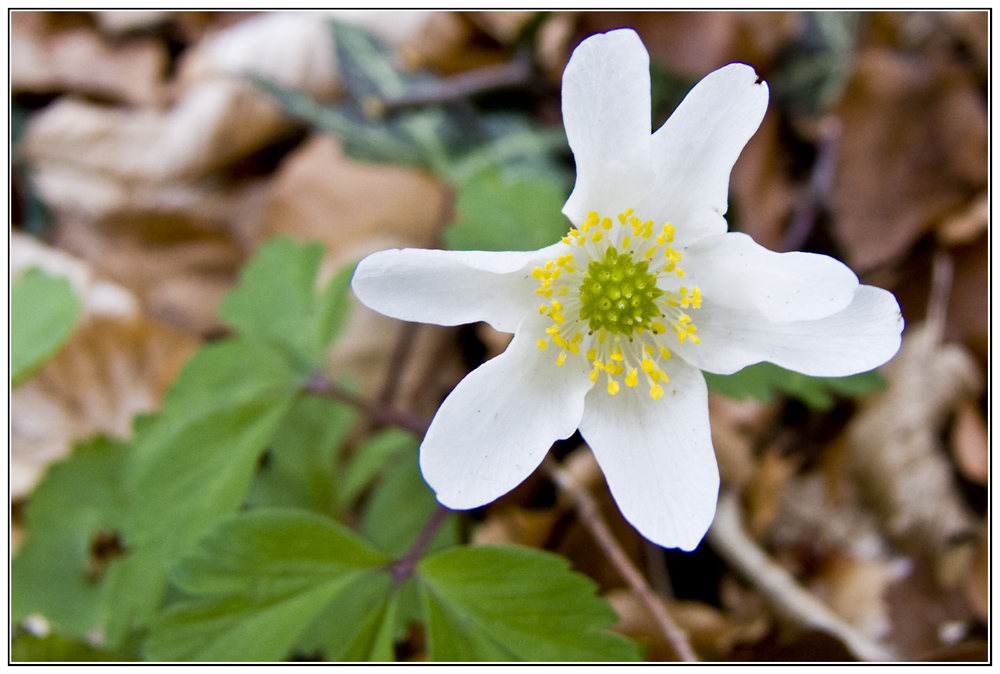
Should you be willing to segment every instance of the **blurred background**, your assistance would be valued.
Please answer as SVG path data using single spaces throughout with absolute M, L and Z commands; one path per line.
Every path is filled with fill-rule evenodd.
M 74 441 L 102 431 L 127 437 L 134 414 L 155 409 L 183 362 L 199 345 L 226 333 L 215 311 L 245 262 L 266 241 L 281 234 L 326 245 L 325 274 L 387 246 L 518 247 L 507 240 L 483 243 L 475 229 L 519 161 L 545 173 L 551 193 L 534 194 L 539 226 L 522 216 L 517 234 L 545 245 L 566 226 L 558 212 L 573 183 L 573 164 L 561 130 L 559 83 L 571 51 L 587 35 L 625 26 L 637 30 L 651 54 L 655 127 L 703 75 L 732 61 L 750 63 L 771 88 L 766 119 L 737 162 L 730 185 L 729 225 L 774 250 L 806 250 L 836 256 L 867 282 L 895 292 L 907 323 L 902 353 L 882 371 L 883 388 L 860 398 L 845 390 L 812 400 L 787 385 L 765 395 L 712 398 L 713 434 L 725 487 L 738 495 L 750 533 L 784 568 L 866 636 L 890 645 L 903 659 L 978 660 L 987 659 L 988 351 L 988 14 L 984 12 L 594 12 L 27 12 L 10 12 L 11 164 L 11 279 L 33 264 L 69 279 L 84 299 L 84 319 L 59 355 L 11 392 L 11 486 L 14 549 L 23 535 L 18 512 L 48 465 L 68 452 Z M 652 551 L 618 515 L 590 459 L 583 455 L 572 465 L 600 498 L 626 548 L 665 596 L 702 657 L 731 660 L 844 659 L 851 654 L 833 637 L 782 622 L 758 591 L 705 544 L 694 554 Z M 330 371 L 351 373 L 366 393 L 379 394 L 398 343 L 409 343 L 410 355 L 390 397 L 394 405 L 428 417 L 467 370 L 503 349 L 507 338 L 486 328 L 406 327 L 358 307 L 330 359 Z M 617 628 L 650 643 L 649 657 L 671 657 L 643 609 L 538 477 L 485 511 L 475 540 L 552 548 L 597 581 L 622 618 Z M 408 86 L 393 94 L 367 91 L 354 72 L 365 60 L 338 43 L 332 19 L 372 35 Z M 397 125 L 413 129 L 431 119 L 426 144 L 400 143 Z M 467 177 L 494 164 L 506 178 L 471 190 Z

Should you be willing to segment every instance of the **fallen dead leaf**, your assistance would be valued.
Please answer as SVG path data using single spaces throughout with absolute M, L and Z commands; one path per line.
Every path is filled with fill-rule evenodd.
M 956 213 L 941 222 L 937 229 L 938 240 L 946 246 L 952 246 L 970 243 L 979 237 L 987 231 L 989 214 L 989 195 L 984 192 L 968 204 L 967 208 Z
M 196 340 L 178 331 L 149 320 L 139 312 L 138 301 L 125 289 L 95 278 L 83 263 L 57 251 L 53 251 L 16 232 L 12 237 L 12 257 L 20 265 L 40 264 L 50 273 L 67 276 L 84 298 L 84 316 L 69 342 L 46 364 L 29 379 L 11 392 L 11 498 L 18 499 L 27 495 L 40 478 L 48 464 L 66 455 L 74 442 L 97 433 L 126 437 L 130 434 L 132 416 L 156 409 L 164 391 L 196 346 Z
M 989 477 L 989 438 L 986 422 L 976 403 L 971 400 L 963 400 L 958 406 L 955 420 L 952 426 L 950 440 L 952 454 L 960 471 L 965 478 L 982 486 L 987 486 Z
M 470 543 L 476 545 L 517 545 L 544 548 L 554 526 L 563 514 L 554 509 L 539 510 L 509 506 L 502 509 L 490 511 L 485 521 L 473 533 Z
M 140 106 L 158 105 L 161 101 L 163 82 L 168 66 L 169 55 L 165 44 L 153 38 L 134 39 L 120 44 L 110 44 L 95 29 L 83 27 L 55 31 L 43 12 L 11 12 L 10 61 L 10 87 L 12 93 L 26 92 L 43 94 L 67 92 L 92 96 L 111 101 Z
M 883 49 L 869 48 L 859 53 L 856 70 L 834 112 L 839 116 L 844 131 L 830 197 L 834 232 L 852 267 L 863 271 L 897 258 L 939 221 L 962 208 L 969 198 L 981 192 L 987 181 L 986 142 L 986 103 L 968 72 L 949 63 L 907 56 Z

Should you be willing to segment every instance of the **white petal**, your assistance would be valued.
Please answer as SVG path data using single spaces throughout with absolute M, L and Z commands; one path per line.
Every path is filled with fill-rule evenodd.
M 849 305 L 859 284 L 857 277 L 847 266 L 828 256 L 801 252 L 777 253 L 764 248 L 743 233 L 730 233 L 703 238 L 685 251 L 681 265 L 690 276 L 691 282 L 699 287 L 702 295 L 730 307 L 753 306 L 772 321 L 781 322 L 818 319 L 840 311 Z
M 835 314 L 818 320 L 775 323 L 751 308 L 741 309 L 719 305 L 706 298 L 701 309 L 691 312 L 701 344 L 674 344 L 672 349 L 688 362 L 703 370 L 720 374 L 731 374 L 756 362 L 769 361 L 787 369 L 813 376 L 846 376 L 870 370 L 885 363 L 898 351 L 903 323 L 897 302 L 890 292 L 870 286 L 860 285 L 849 307 Z
M 665 393 L 660 400 L 652 400 L 645 385 L 634 388 L 623 387 L 616 396 L 610 396 L 603 386 L 595 386 L 587 396 L 585 413 L 580 426 L 581 433 L 592 449 L 606 477 L 610 490 L 624 517 L 646 538 L 662 546 L 691 550 L 697 547 L 713 520 L 718 497 L 719 475 L 711 440 L 706 386 L 702 375 L 697 369 L 671 358 L 667 371 L 670 381 L 662 385 Z
M 552 348 L 542 351 L 536 345 L 537 338 L 544 335 L 545 319 L 535 313 L 518 330 L 508 349 L 501 355 L 485 363 L 464 378 L 439 408 L 420 448 L 420 465 L 424 477 L 443 505 L 453 509 L 471 509 L 488 503 L 513 489 L 535 470 L 554 441 L 568 437 L 577 429 L 583 413 L 585 394 L 591 387 L 586 360 L 571 357 L 562 368 L 556 365 L 556 351 Z
M 538 281 L 531 277 L 532 268 L 541 261 L 552 259 L 565 244 L 558 243 L 538 251 L 518 252 L 448 251 L 419 249 L 385 250 L 368 256 L 359 263 L 352 280 L 352 289 L 361 302 L 375 311 L 397 319 L 443 325 L 455 325 L 485 321 L 502 332 L 513 332 L 527 313 L 535 308 Z
M 563 74 L 562 93 L 562 109 L 566 134 L 575 159 L 577 175 L 575 187 L 562 211 L 578 226 L 591 210 L 612 218 L 638 202 L 653 185 L 653 176 L 650 156 L 651 107 L 649 56 L 635 31 L 624 29 L 589 37 L 576 48 Z
M 768 89 L 766 83 L 756 83 L 757 76 L 752 67 L 742 64 L 731 64 L 709 74 L 696 85 L 664 124 L 652 137 L 652 155 L 656 181 L 648 203 L 639 214 L 641 218 L 653 218 L 659 224 L 666 219 L 676 227 L 675 245 L 688 245 L 702 236 L 726 232 L 726 224 L 722 216 L 727 210 L 728 190 L 730 172 L 744 146 L 760 125 L 767 107 Z

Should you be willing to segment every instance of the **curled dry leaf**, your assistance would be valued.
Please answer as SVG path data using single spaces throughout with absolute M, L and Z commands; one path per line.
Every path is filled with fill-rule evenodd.
M 953 456 L 960 471 L 965 478 L 984 487 L 988 485 L 989 471 L 989 438 L 986 422 L 975 401 L 966 399 L 959 403 L 955 420 L 951 430 L 950 442 Z
M 956 65 L 872 48 L 860 52 L 855 73 L 835 111 L 842 123 L 843 135 L 830 198 L 835 236 L 844 248 L 850 265 L 862 271 L 895 259 L 941 219 L 961 210 L 969 198 L 985 189 L 987 178 L 987 134 L 985 101 L 971 75 Z
M 946 451 L 940 440 L 945 422 L 962 399 L 977 395 L 983 384 L 975 360 L 959 345 L 938 343 L 937 331 L 922 325 L 908 330 L 899 353 L 883 370 L 889 388 L 866 400 L 847 430 L 849 466 L 867 502 L 879 517 L 882 528 L 891 541 L 906 548 L 923 551 L 944 566 L 953 544 L 975 530 L 974 522 L 955 485 Z
M 13 234 L 12 239 L 12 259 L 25 266 L 39 264 L 50 273 L 68 277 L 85 299 L 84 316 L 79 327 L 65 347 L 30 379 L 11 392 L 11 498 L 25 497 L 40 478 L 48 464 L 66 455 L 75 441 L 101 432 L 123 437 L 130 435 L 133 415 L 156 409 L 162 394 L 197 345 L 193 338 L 149 320 L 140 313 L 136 299 L 124 289 L 94 278 L 85 264 L 64 254 L 46 248 L 21 235 Z
M 485 521 L 473 534 L 470 543 L 476 545 L 517 545 L 544 548 L 554 526 L 562 515 L 555 509 L 537 510 L 511 506 L 496 510 L 491 510 Z
M 168 67 L 169 56 L 163 43 L 151 38 L 137 39 L 114 45 L 105 40 L 100 33 L 90 28 L 83 27 L 54 30 L 42 12 L 12 12 L 10 42 L 10 85 L 12 93 L 25 92 L 38 93 L 70 92 L 138 106 L 158 105 L 161 100 L 163 80 Z

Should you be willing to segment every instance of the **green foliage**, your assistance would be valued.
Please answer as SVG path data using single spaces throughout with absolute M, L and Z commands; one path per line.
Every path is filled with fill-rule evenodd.
M 245 661 L 276 660 L 287 657 L 308 626 L 343 593 L 357 586 L 382 586 L 382 594 L 386 593 L 388 576 L 381 568 L 387 561 L 369 545 L 340 524 L 319 516 L 295 510 L 259 509 L 229 518 L 199 545 L 195 553 L 180 564 L 172 578 L 179 588 L 190 596 L 169 607 L 153 625 L 146 645 L 148 658 L 155 660 Z M 363 616 L 338 613 L 338 620 L 351 624 L 362 622 Z M 366 602 L 355 602 L 352 607 L 366 613 Z
M 858 397 L 885 387 L 885 381 L 876 370 L 845 377 L 812 377 L 785 369 L 768 362 L 760 362 L 727 376 L 704 373 L 709 389 L 724 396 L 740 400 L 752 397 L 762 402 L 769 402 L 777 392 L 800 400 L 812 408 L 822 410 L 830 409 L 835 401 L 835 396 Z
M 341 507 L 344 508 L 356 500 L 386 466 L 405 454 L 416 455 L 418 442 L 412 433 L 397 429 L 390 429 L 372 435 L 359 447 L 348 463 L 337 497 Z
M 569 570 L 569 562 L 557 555 L 527 548 L 483 546 L 450 549 L 422 560 L 418 566 L 418 577 L 427 623 L 429 653 L 435 661 L 517 660 L 536 661 L 633 661 L 638 659 L 637 646 L 622 636 L 608 632 L 605 628 L 616 620 L 615 612 L 602 600 L 594 596 L 595 583 Z
M 458 220 L 444 232 L 444 237 L 449 248 L 460 250 L 535 250 L 556 242 L 564 235 L 568 228 L 568 222 L 560 211 L 567 195 L 561 183 L 551 176 L 522 173 L 507 175 L 495 168 L 477 173 L 459 186 L 455 207 L 458 213 Z
M 323 251 L 319 244 L 300 245 L 288 237 L 274 238 L 242 271 L 240 285 L 227 296 L 220 307 L 220 317 L 245 337 L 259 340 L 283 350 L 309 374 L 320 364 L 328 346 L 344 327 L 347 310 L 345 299 L 353 272 L 353 267 L 344 268 L 334 277 L 322 292 L 317 293 L 315 286 Z
M 82 300 L 72 288 L 68 279 L 49 275 L 37 266 L 26 270 L 11 286 L 10 327 L 10 349 L 11 385 L 16 386 L 25 380 L 64 345 L 74 330 L 82 312 Z
M 11 643 L 10 661 L 15 662 L 110 662 L 118 659 L 112 654 L 82 642 L 66 639 L 55 634 L 50 634 L 44 637 L 39 637 L 29 634 L 23 634 L 14 638 Z
M 49 467 L 46 477 L 35 490 L 25 510 L 27 536 L 11 563 L 11 619 L 16 622 L 32 614 L 43 614 L 62 635 L 83 639 L 108 616 L 101 571 L 107 561 L 100 559 L 95 547 L 101 533 L 109 540 L 120 526 L 125 501 L 120 485 L 127 448 L 125 443 L 101 437 L 78 445 L 69 457 Z
M 338 490 L 338 455 L 357 418 L 357 414 L 348 407 L 320 397 L 304 397 L 295 402 L 274 434 L 273 441 L 245 499 L 249 506 L 295 507 L 331 516 L 339 513 L 341 500 Z

